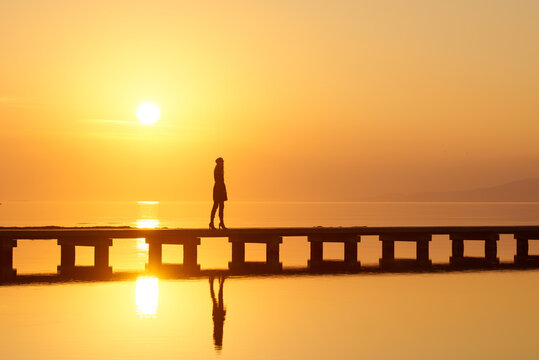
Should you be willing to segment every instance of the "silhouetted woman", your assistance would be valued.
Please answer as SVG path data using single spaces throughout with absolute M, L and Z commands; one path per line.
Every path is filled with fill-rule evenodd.
M 216 165 L 214 170 L 214 174 L 215 184 L 213 190 L 213 199 L 214 203 L 212 208 L 210 221 L 209 226 L 210 229 L 215 229 L 214 221 L 215 213 L 219 207 L 219 216 L 220 220 L 219 227 L 221 229 L 226 229 L 224 222 L 224 203 L 227 199 L 227 193 L 224 181 L 224 161 L 220 156 L 216 161 Z

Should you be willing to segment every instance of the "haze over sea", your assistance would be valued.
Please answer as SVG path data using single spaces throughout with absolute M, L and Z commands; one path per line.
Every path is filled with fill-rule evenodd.
M 224 287 L 225 321 L 222 347 L 214 345 L 211 301 L 208 279 L 172 280 L 140 278 L 135 281 L 0 286 L 0 306 L 2 359 L 175 359 L 181 357 L 195 359 L 299 359 L 355 358 L 372 359 L 404 358 L 425 359 L 508 359 L 536 359 L 539 310 L 537 306 L 539 270 L 405 274 L 371 274 L 227 278 Z M 539 203 L 293 203 L 229 202 L 226 209 L 228 227 L 467 225 L 536 225 L 539 212 Z M 32 226 L 43 225 L 78 226 L 207 227 L 210 202 L 143 202 L 7 202 L 0 205 L 0 226 Z M 14 265 L 21 274 L 55 272 L 59 261 L 59 248 L 54 241 L 20 241 L 14 252 Z M 111 249 L 111 264 L 114 271 L 142 271 L 147 260 L 147 249 L 143 239 L 117 239 Z M 226 268 L 230 256 L 230 246 L 226 239 L 203 239 L 199 251 L 199 262 L 203 268 Z M 281 257 L 284 267 L 306 266 L 309 250 L 305 238 L 284 238 Z M 363 237 L 358 250 L 362 264 L 376 264 L 382 251 L 377 237 Z M 434 263 L 448 263 L 451 247 L 447 236 L 434 236 L 430 254 Z M 516 249 L 513 236 L 501 236 L 498 250 L 501 261 L 511 261 Z M 262 247 L 246 245 L 247 260 L 262 260 L 265 253 Z M 416 253 L 413 244 L 396 244 L 396 256 L 411 257 Z M 342 245 L 336 244 L 323 249 L 327 258 L 342 258 Z M 77 265 L 92 264 L 92 253 L 82 249 L 77 254 Z M 178 249 L 165 246 L 164 260 L 171 263 L 179 258 Z M 478 256 L 482 254 L 481 244 L 466 244 L 465 255 Z M 539 254 L 539 246 L 530 242 L 530 254 Z

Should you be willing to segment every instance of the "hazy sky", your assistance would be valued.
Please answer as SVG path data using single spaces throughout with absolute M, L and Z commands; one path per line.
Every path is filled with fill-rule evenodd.
M 535 0 L 477 0 L 435 1 L 431 0 L 313 1 L 288 0 L 202 1 L 0 0 L 0 200 L 35 200 L 210 200 L 214 158 L 225 157 L 225 178 L 231 200 L 353 200 L 380 193 L 448 190 L 495 184 L 539 174 L 539 2 Z M 161 108 L 162 118 L 153 126 L 142 126 L 134 116 L 138 104 L 151 100 Z

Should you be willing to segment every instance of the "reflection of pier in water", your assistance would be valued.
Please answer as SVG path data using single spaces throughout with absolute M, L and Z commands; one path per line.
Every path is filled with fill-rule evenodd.
M 109 264 L 109 250 L 113 239 L 144 239 L 148 246 L 148 262 L 145 274 L 155 274 L 161 277 L 194 277 L 215 274 L 213 270 L 201 270 L 197 256 L 201 238 L 227 237 L 232 246 L 231 260 L 228 269 L 223 272 L 229 275 L 344 273 L 403 271 L 454 271 L 466 269 L 514 269 L 539 267 L 539 255 L 529 255 L 528 246 L 530 240 L 539 240 L 539 226 L 476 226 L 454 227 L 402 227 L 284 228 L 232 229 L 220 231 L 201 229 L 155 229 L 107 228 L 0 228 L 0 278 L 2 282 L 47 281 L 63 281 L 71 279 L 117 279 L 133 277 L 133 274 L 114 274 Z M 17 240 L 41 240 L 55 239 L 61 249 L 61 262 L 58 268 L 58 274 L 49 276 L 29 275 L 18 276 L 13 266 L 13 248 L 17 246 Z M 284 269 L 280 260 L 280 246 L 283 237 L 306 237 L 310 247 L 310 258 L 305 268 Z M 379 265 L 374 267 L 362 266 L 358 259 L 358 244 L 363 236 L 378 236 L 383 245 Z M 432 264 L 429 255 L 429 244 L 433 235 L 448 235 L 452 245 L 450 264 Z M 500 234 L 512 234 L 516 240 L 516 255 L 511 263 L 500 263 L 497 253 L 497 244 Z M 183 264 L 166 264 L 162 262 L 162 247 L 168 244 L 183 246 Z M 245 247 L 246 243 L 260 243 L 266 246 L 266 262 L 249 262 L 245 260 Z M 344 244 L 344 261 L 325 261 L 323 254 L 324 243 L 339 242 Z M 75 266 L 75 250 L 77 246 L 94 247 L 94 266 Z M 395 259 L 395 243 L 399 241 L 416 243 L 416 259 Z M 479 241 L 484 243 L 484 257 L 464 257 L 464 241 Z

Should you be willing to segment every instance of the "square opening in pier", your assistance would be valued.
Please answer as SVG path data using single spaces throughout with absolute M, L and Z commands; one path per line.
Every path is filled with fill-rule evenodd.
M 144 271 L 148 260 L 148 245 L 145 241 L 145 238 L 135 238 L 131 239 L 123 238 L 118 239 L 113 239 L 113 246 L 110 247 L 110 260 L 109 262 L 115 272 L 128 271 Z
M 324 242 L 323 245 L 323 260 L 329 260 L 344 261 L 344 243 L 342 242 Z
M 304 268 L 306 264 L 310 257 L 310 249 L 308 241 L 306 236 L 301 237 L 299 236 L 297 237 L 283 237 L 283 242 L 280 246 L 280 258 L 284 268 Z
M 167 264 L 183 264 L 183 250 L 184 250 L 182 245 L 168 244 L 162 244 L 162 263 Z
M 246 243 L 245 246 L 245 261 L 249 261 L 264 262 L 266 261 L 266 244 L 262 243 Z
M 416 259 L 416 242 L 412 241 L 395 241 L 395 259 Z
M 57 267 L 60 263 L 60 248 L 57 244 L 57 240 L 17 240 L 17 247 L 13 247 L 13 268 L 17 270 L 17 274 L 53 274 L 57 273 Z
M 198 247 L 198 262 L 202 269 L 207 270 L 207 269 L 218 270 L 228 270 L 229 266 L 228 264 L 231 260 L 232 246 L 227 237 L 217 238 L 216 236 L 211 238 L 201 238 L 201 243 Z
M 94 255 L 95 251 L 93 246 L 75 246 L 75 266 L 94 266 Z
M 539 256 L 539 240 L 528 240 L 528 255 Z M 512 248 L 516 248 L 516 239 L 515 242 L 515 246 Z
M 513 234 L 499 234 L 500 238 L 497 244 L 497 254 L 500 261 L 505 262 L 513 262 L 516 254 L 516 240 Z M 532 254 L 531 247 L 534 242 L 533 240 L 529 242 L 529 254 Z M 536 250 L 535 255 L 539 255 L 539 242 Z
M 442 264 L 449 264 L 449 260 L 452 252 L 452 244 L 449 235 L 443 235 L 435 234 L 437 235 L 432 235 L 432 239 L 429 243 L 429 257 L 433 263 Z
M 464 243 L 464 256 L 467 257 L 481 257 L 479 258 L 485 257 L 485 243 L 484 241 L 476 240 L 465 240 Z
M 362 265 L 374 265 L 378 266 L 379 262 L 382 252 L 382 243 L 377 235 L 373 235 L 369 236 L 361 236 L 361 241 L 358 245 L 358 258 Z

